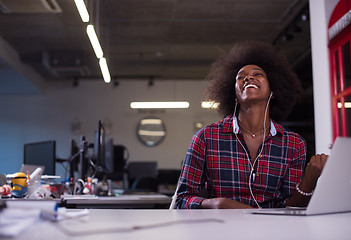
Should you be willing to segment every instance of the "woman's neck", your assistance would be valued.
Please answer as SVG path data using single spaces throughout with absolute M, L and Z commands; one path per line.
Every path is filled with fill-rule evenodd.
M 239 112 L 238 116 L 239 124 L 241 124 L 246 128 L 253 132 L 262 130 L 264 126 L 264 121 L 267 129 L 267 126 L 269 126 L 269 108 L 268 106 L 267 113 L 266 115 L 265 112 L 265 107 L 260 106 L 254 105 L 256 106 L 249 107 L 245 106 L 241 106 Z

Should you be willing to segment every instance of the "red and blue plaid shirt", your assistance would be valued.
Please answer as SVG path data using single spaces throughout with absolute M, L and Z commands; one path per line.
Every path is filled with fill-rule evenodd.
M 185 209 L 199 208 L 200 204 L 204 198 L 203 194 L 204 190 L 207 192 L 206 198 L 214 198 L 225 197 L 255 207 L 257 207 L 251 195 L 249 185 L 249 178 L 251 169 L 249 152 L 235 118 L 233 127 L 233 117 L 230 115 L 224 119 L 216 123 L 207 126 L 196 133 L 192 139 L 183 165 L 177 193 L 177 207 Z M 251 188 L 256 200 L 262 208 L 284 207 L 286 200 L 291 194 L 295 187 L 301 180 L 305 165 L 306 155 L 306 144 L 303 138 L 299 135 L 286 129 L 272 120 L 270 134 L 265 138 L 264 145 L 261 155 L 257 160 L 256 178 L 251 183 Z M 243 148 L 244 146 L 248 154 L 247 155 Z

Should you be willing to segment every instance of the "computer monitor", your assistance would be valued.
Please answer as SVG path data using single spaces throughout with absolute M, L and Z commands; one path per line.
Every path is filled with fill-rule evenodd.
M 78 165 L 80 156 L 79 153 L 80 150 L 76 141 L 72 139 L 71 142 L 70 157 L 69 161 L 70 167 L 70 178 L 74 177 L 74 172 L 77 171 L 78 171 Z
M 94 148 L 94 154 L 95 164 L 96 164 L 102 168 L 104 169 L 106 168 L 105 163 L 105 130 L 102 121 L 99 121 L 98 124 L 98 128 L 96 132 L 95 131 Z
M 55 170 L 56 148 L 56 142 L 53 140 L 49 141 L 37 142 L 32 143 L 28 143 L 24 145 L 24 164 L 36 165 L 40 165 L 45 166 L 45 169 L 43 174 L 48 175 L 55 175 Z
M 114 145 L 113 138 L 112 138 L 108 140 L 107 140 L 105 144 L 105 171 L 106 173 L 110 173 L 114 172 Z
M 127 148 L 125 146 L 121 145 L 114 145 L 114 141 L 112 137 L 111 139 L 107 140 L 105 144 L 105 171 L 106 175 L 109 179 L 118 180 L 122 180 L 124 175 L 126 163 L 129 157 L 129 153 Z
M 114 145 L 114 156 L 113 154 L 114 162 L 114 172 L 116 172 L 123 173 L 125 169 L 127 161 L 129 157 L 129 152 L 127 148 L 125 146 L 121 145 Z

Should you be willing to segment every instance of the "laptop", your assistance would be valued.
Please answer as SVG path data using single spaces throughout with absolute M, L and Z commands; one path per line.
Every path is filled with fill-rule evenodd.
M 330 154 L 322 172 L 319 178 L 313 194 L 307 207 L 305 208 L 296 208 L 292 207 L 268 209 L 257 209 L 248 212 L 258 214 L 289 215 L 298 215 L 302 216 L 322 214 L 326 214 L 347 212 L 351 212 L 351 138 L 342 137 L 338 137 L 334 143 Z
M 20 171 L 21 172 L 25 173 L 26 175 L 28 170 L 29 175 L 30 174 L 31 174 L 38 168 L 44 169 L 43 170 L 44 172 L 45 168 L 45 167 L 41 165 L 36 165 L 26 164 L 22 164 Z

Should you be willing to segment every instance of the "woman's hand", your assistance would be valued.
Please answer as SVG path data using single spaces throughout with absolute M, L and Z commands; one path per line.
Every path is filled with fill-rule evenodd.
M 315 186 L 319 177 L 320 176 L 328 157 L 328 155 L 322 154 L 317 154 L 311 158 L 306 168 L 303 181 L 312 186 L 308 187 L 314 189 Z
M 313 191 L 317 183 L 317 181 L 320 176 L 328 157 L 328 155 L 322 154 L 318 154 L 310 158 L 309 164 L 307 164 L 303 178 L 300 184 L 299 185 L 299 189 L 305 193 L 309 193 Z
M 214 198 L 210 199 L 204 199 L 201 204 L 200 206 L 201 208 L 212 209 L 245 209 L 252 208 L 252 207 L 234 200 L 233 200 L 226 198 Z
M 299 187 L 300 191 L 307 193 L 312 193 L 317 183 L 317 181 L 320 176 L 328 157 L 328 155 L 322 154 L 317 154 L 310 159 L 310 161 L 306 167 L 304 176 L 301 182 L 298 187 Z M 286 206 L 299 207 L 305 207 L 309 204 L 310 196 L 303 195 L 301 194 L 297 191 L 296 191 L 287 199 Z

